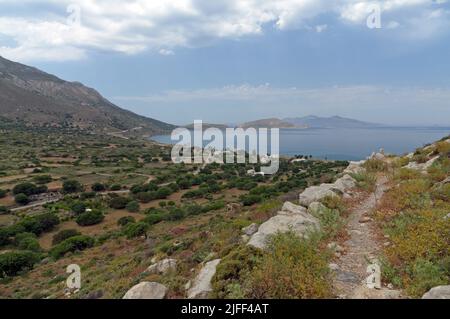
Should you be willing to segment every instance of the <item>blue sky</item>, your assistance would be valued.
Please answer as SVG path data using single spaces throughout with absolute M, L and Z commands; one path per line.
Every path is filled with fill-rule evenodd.
M 0 56 L 35 66 L 68 80 L 79 81 L 98 90 L 106 97 L 120 106 L 141 114 L 177 124 L 184 124 L 200 118 L 206 122 L 234 123 L 267 117 L 289 117 L 313 114 L 325 116 L 338 115 L 391 124 L 450 125 L 450 4 L 445 0 L 328 1 L 322 0 L 217 0 L 213 1 L 199 0 L 131 0 L 66 1 L 62 0 L 0 0 Z M 380 8 L 381 29 L 369 29 L 366 19 L 375 13 Z

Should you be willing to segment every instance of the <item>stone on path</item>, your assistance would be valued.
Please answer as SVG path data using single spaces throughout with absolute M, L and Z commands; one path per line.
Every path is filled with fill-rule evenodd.
M 155 282 L 142 282 L 132 287 L 124 296 L 123 299 L 162 299 L 166 296 L 168 288 L 163 285 Z

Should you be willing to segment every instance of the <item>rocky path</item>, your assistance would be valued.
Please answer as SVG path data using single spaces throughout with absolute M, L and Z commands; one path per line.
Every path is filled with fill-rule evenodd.
M 335 294 L 338 298 L 351 299 L 391 299 L 400 297 L 399 292 L 388 288 L 374 289 L 367 288 L 366 279 L 369 275 L 367 272 L 367 267 L 372 264 L 377 263 L 377 258 L 378 252 L 381 248 L 372 229 L 372 220 L 370 216 L 379 201 L 387 189 L 387 178 L 383 176 L 377 179 L 376 189 L 370 196 L 365 199 L 357 206 L 353 210 L 350 214 L 347 226 L 347 231 L 349 235 L 349 239 L 344 243 L 343 253 L 335 263 L 335 278 L 333 284 Z

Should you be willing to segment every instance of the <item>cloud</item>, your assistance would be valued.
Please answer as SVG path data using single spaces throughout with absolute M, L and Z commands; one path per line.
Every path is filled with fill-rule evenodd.
M 153 1 L 139 0 L 23 0 L 19 3 L 15 0 L 0 0 L 0 34 L 8 37 L 14 40 L 15 45 L 0 43 L 0 54 L 13 59 L 22 61 L 37 60 L 72 60 L 85 58 L 92 50 L 112 51 L 127 54 L 134 54 L 150 51 L 162 54 L 172 52 L 179 47 L 195 47 L 207 45 L 221 39 L 238 39 L 249 36 L 263 35 L 266 28 L 272 28 L 280 31 L 296 29 L 313 30 L 317 32 L 324 31 L 327 24 L 315 22 L 323 15 L 331 14 L 339 17 L 342 22 L 357 25 L 363 23 L 368 15 L 373 1 L 339 0 L 331 2 L 327 0 L 164 0 Z M 420 26 L 418 20 L 428 19 L 433 26 L 421 35 L 430 37 L 437 35 L 436 28 L 449 25 L 449 11 L 444 9 L 447 1 L 419 0 L 387 0 L 381 2 L 382 12 L 398 24 L 416 28 Z M 68 6 L 74 4 L 80 8 L 80 25 L 69 23 L 75 11 L 67 12 Z M 311 28 L 310 24 L 318 27 Z

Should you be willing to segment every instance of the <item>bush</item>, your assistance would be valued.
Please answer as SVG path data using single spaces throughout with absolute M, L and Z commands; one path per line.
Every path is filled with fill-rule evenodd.
M 81 251 L 91 247 L 94 245 L 94 239 L 88 236 L 77 236 L 69 238 L 63 241 L 51 249 L 50 254 L 51 256 L 56 259 L 63 257 L 66 253 L 70 252 Z
M 26 183 L 21 183 L 16 185 L 13 189 L 13 194 L 16 195 L 20 194 L 24 194 L 28 196 L 44 193 L 48 190 L 46 186 L 45 185 L 41 186 L 37 186 L 33 183 L 25 182 Z
M 168 219 L 168 213 L 158 212 L 156 213 L 152 213 L 148 215 L 144 218 L 143 222 L 147 223 L 148 225 L 152 225 L 156 224 L 160 222 Z
M 31 233 L 20 233 L 16 235 L 15 240 L 15 244 L 18 249 L 23 250 L 33 251 L 37 252 L 41 250 L 41 248 L 35 234 Z
M 241 201 L 244 206 L 251 206 L 262 201 L 262 197 L 259 195 L 253 195 L 249 194 L 251 195 L 245 195 L 241 196 Z
M 140 223 L 131 223 L 126 226 L 125 225 L 124 233 L 127 238 L 130 239 L 145 235 L 149 225 L 143 222 L 138 222 Z
M 122 227 L 127 225 L 131 223 L 135 223 L 135 218 L 131 216 L 123 216 L 125 217 L 121 217 L 118 221 L 117 224 Z
M 369 172 L 377 172 L 386 171 L 387 169 L 387 164 L 382 160 L 373 158 L 371 159 L 366 160 L 362 167 L 366 168 Z
M 10 232 L 5 228 L 0 228 L 0 247 L 6 246 L 6 245 L 10 244 Z
M 24 193 L 20 193 L 15 196 L 15 201 L 17 204 L 24 205 L 28 204 L 30 201 L 29 197 L 25 194 Z
M 160 187 L 156 192 L 156 199 L 164 199 L 168 197 L 172 192 L 169 188 L 165 187 Z
M 320 253 L 314 242 L 310 240 L 304 240 L 289 232 L 284 234 L 279 234 L 271 238 L 267 253 L 263 255 L 260 262 L 249 275 L 244 291 L 247 291 L 247 298 L 266 299 L 294 299 L 317 298 L 326 298 L 331 296 L 331 290 L 329 277 L 328 258 L 324 254 Z
M 132 201 L 130 202 L 126 205 L 126 209 L 130 212 L 139 212 L 140 208 L 140 206 L 138 202 L 136 201 Z
M 101 211 L 97 210 L 91 210 L 93 211 L 88 211 L 83 213 L 79 215 L 76 219 L 77 224 L 81 226 L 88 226 L 95 225 L 101 223 L 104 219 L 104 215 Z
M 43 233 L 52 230 L 55 226 L 59 224 L 59 218 L 55 214 L 51 213 L 47 213 L 39 215 L 26 217 L 21 221 L 15 225 L 16 230 L 13 231 L 13 233 L 24 232 L 28 232 L 33 233 L 38 236 Z
M 109 203 L 110 208 L 117 209 L 125 209 L 128 204 L 129 202 L 130 204 L 131 199 L 124 197 L 118 196 L 112 198 Z
M 71 205 L 71 210 L 75 215 L 79 215 L 85 212 L 86 210 L 86 205 L 82 202 L 78 201 Z
M 51 182 L 52 181 L 52 177 L 49 175 L 37 175 L 39 176 L 34 176 L 33 179 L 37 184 L 46 184 Z
M 79 182 L 75 180 L 65 180 L 63 184 L 63 192 L 67 194 L 68 193 L 73 193 L 82 192 L 83 190 L 83 185 Z
M 15 276 L 20 272 L 27 270 L 32 269 L 34 265 L 39 261 L 39 255 L 35 253 L 27 251 L 22 251 L 20 252 L 7 252 L 0 255 L 0 278 Z
M 6 197 L 7 191 L 2 189 L 0 189 L 0 198 L 2 198 Z
M 81 233 L 74 229 L 67 229 L 59 232 L 53 236 L 52 244 L 54 245 L 58 244 L 67 239 L 73 237 L 81 235 Z
M 9 209 L 7 207 L 0 205 L 0 215 L 6 213 L 10 212 L 9 211 Z
M 97 192 L 101 192 L 106 190 L 106 186 L 104 184 L 100 183 L 94 183 L 91 187 L 92 191 Z
M 110 190 L 113 191 L 118 191 L 122 189 L 122 186 L 119 184 L 114 184 L 110 186 Z
M 361 173 L 351 174 L 352 177 L 356 180 L 358 187 L 363 189 L 369 192 L 373 192 L 375 190 L 376 184 L 376 175 L 373 173 L 367 172 L 363 172 Z

